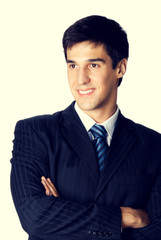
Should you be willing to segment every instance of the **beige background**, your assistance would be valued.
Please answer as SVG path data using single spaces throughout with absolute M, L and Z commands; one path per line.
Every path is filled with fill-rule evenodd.
M 161 132 L 161 114 L 160 108 L 161 96 L 160 92 L 161 86 L 160 66 L 161 50 L 161 36 L 160 25 L 161 21 L 160 6 L 160 0 L 155 0 L 151 1 L 145 0 L 109 0 L 83 0 L 79 1 L 73 0 L 56 1 L 52 0 L 2 0 L 0 4 L 0 102 L 1 106 L 0 143 L 1 148 L 0 153 L 0 163 L 1 173 L 0 177 L 1 191 L 0 206 L 1 224 L 1 238 L 6 239 L 10 239 L 23 240 L 28 239 L 26 233 L 22 230 L 11 198 L 9 178 L 10 172 L 10 161 L 11 156 L 13 133 L 16 122 L 21 119 L 36 115 L 55 112 L 68 106 L 73 99 L 68 88 L 66 73 L 66 68 L 61 41 L 64 30 L 75 21 L 80 18 L 93 14 L 97 14 L 104 15 L 117 21 L 125 28 L 129 36 L 130 48 L 130 55 L 127 73 L 119 90 L 119 94 L 118 103 L 124 115 L 132 119 L 156 130 Z

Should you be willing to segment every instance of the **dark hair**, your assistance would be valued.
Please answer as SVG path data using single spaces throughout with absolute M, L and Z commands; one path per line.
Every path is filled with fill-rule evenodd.
M 67 49 L 70 48 L 76 44 L 84 41 L 88 41 L 97 45 L 99 45 L 103 44 L 106 50 L 108 55 L 111 57 L 113 66 L 113 70 L 115 68 L 120 60 L 124 58 L 128 59 L 129 53 L 129 46 L 126 33 L 120 25 L 115 21 L 102 16 L 94 15 L 84 18 L 79 20 L 69 27 L 65 32 L 63 38 L 63 46 L 66 60 L 67 58 Z M 122 78 L 120 78 L 119 81 L 119 85 L 121 84 Z

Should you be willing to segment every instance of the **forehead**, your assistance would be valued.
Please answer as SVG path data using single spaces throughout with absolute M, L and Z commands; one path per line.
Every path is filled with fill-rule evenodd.
M 110 56 L 107 53 L 103 44 L 97 44 L 86 41 L 84 42 L 78 43 L 74 45 L 70 48 L 67 49 L 67 59 L 74 58 L 78 59 L 91 58 L 106 58 Z

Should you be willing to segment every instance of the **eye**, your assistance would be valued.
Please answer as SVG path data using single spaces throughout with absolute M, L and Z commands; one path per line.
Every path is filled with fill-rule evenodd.
M 91 66 L 89 67 L 94 68 L 98 68 L 100 66 L 97 64 L 93 63 L 89 65 Z
M 75 64 L 71 64 L 70 63 L 69 68 L 73 69 L 77 68 L 77 65 Z

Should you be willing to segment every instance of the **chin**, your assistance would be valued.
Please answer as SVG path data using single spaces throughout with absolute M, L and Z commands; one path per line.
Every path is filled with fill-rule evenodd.
M 95 107 L 91 105 L 85 104 L 79 104 L 77 103 L 80 109 L 84 111 L 90 111 L 95 109 Z

